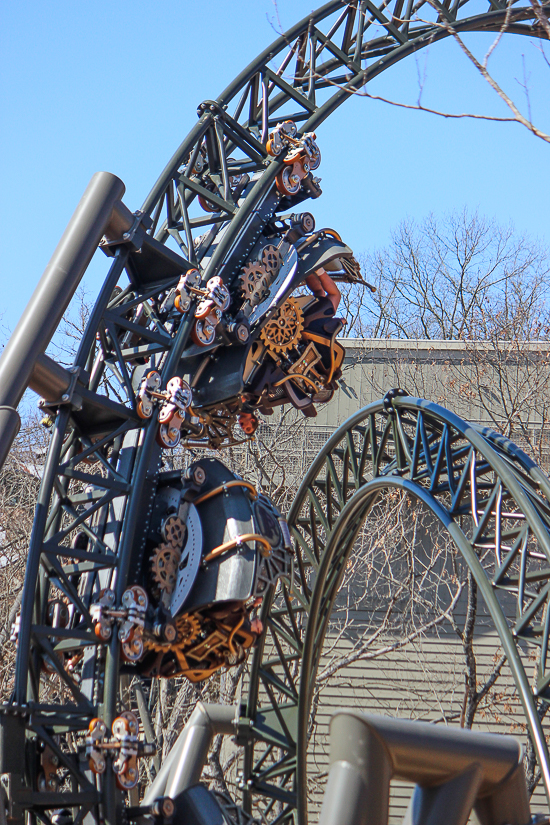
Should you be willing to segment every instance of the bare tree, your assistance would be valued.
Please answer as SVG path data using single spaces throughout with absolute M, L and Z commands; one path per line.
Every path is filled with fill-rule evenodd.
M 453 39 L 466 59 L 475 69 L 509 111 L 509 116 L 501 116 L 470 112 L 453 112 L 425 105 L 422 99 L 425 91 L 426 73 L 418 71 L 418 95 L 415 104 L 370 93 L 367 87 L 352 88 L 342 82 L 328 80 L 329 85 L 343 90 L 352 95 L 382 102 L 396 107 L 428 113 L 448 119 L 472 119 L 506 123 L 517 123 L 528 129 L 532 134 L 546 142 L 550 142 L 550 134 L 534 122 L 524 53 L 521 57 L 523 66 L 523 79 L 515 78 L 519 88 L 508 92 L 489 69 L 489 62 L 505 35 L 513 30 L 512 22 L 513 4 L 508 3 L 504 20 L 485 54 L 478 57 L 455 26 L 454 12 L 436 0 L 421 0 L 414 5 L 410 20 L 393 15 L 393 24 L 399 26 L 420 23 L 440 30 Z M 545 68 L 550 68 L 550 61 L 545 50 L 546 40 L 550 39 L 550 24 L 547 6 L 538 0 L 529 0 L 535 21 L 532 27 L 533 47 L 540 53 Z M 272 0 L 276 15 L 269 21 L 279 37 L 284 34 L 279 13 L 277 0 Z M 379 20 L 367 9 L 358 12 L 363 15 L 369 26 L 377 26 Z M 518 92 L 525 99 L 522 107 L 517 101 Z M 287 73 L 286 80 L 291 82 L 295 79 Z
M 430 215 L 420 223 L 411 219 L 403 221 L 393 233 L 389 246 L 363 256 L 361 261 L 364 277 L 378 288 L 375 294 L 353 286 L 345 288 L 345 303 L 350 319 L 348 331 L 360 337 L 449 340 L 486 340 L 490 334 L 523 334 L 532 339 L 544 336 L 550 327 L 548 306 L 550 261 L 545 247 L 528 238 L 516 235 L 511 227 L 502 227 L 474 212 L 465 209 L 439 218 Z
M 549 254 L 544 246 L 466 210 L 437 219 L 432 215 L 422 222 L 406 221 L 399 226 L 387 247 L 364 257 L 362 262 L 365 278 L 375 283 L 378 291 L 374 295 L 354 286 L 345 287 L 345 302 L 353 335 L 375 339 L 400 339 L 411 343 L 389 357 L 386 383 L 376 388 L 383 395 L 390 384 L 446 405 L 450 397 L 467 411 L 466 416 L 489 425 L 518 442 L 546 467 L 548 463 L 548 440 L 545 433 L 550 411 L 550 341 Z M 416 340 L 433 341 L 433 359 L 415 352 Z M 440 360 L 447 349 L 448 359 Z

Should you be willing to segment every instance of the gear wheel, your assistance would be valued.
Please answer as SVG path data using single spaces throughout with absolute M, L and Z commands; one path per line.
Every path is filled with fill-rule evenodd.
M 275 245 L 267 245 L 262 252 L 262 262 L 263 266 L 269 273 L 272 276 L 276 275 L 280 268 L 283 260 L 280 250 Z
M 200 623 L 197 617 L 191 614 L 184 614 L 175 618 L 175 622 L 178 633 L 177 642 L 177 646 L 184 646 L 192 643 L 197 637 L 200 631 Z
M 177 636 L 175 642 L 163 642 L 154 637 L 150 636 L 143 640 L 147 649 L 158 653 L 162 652 L 166 653 L 176 648 L 180 649 L 184 648 L 195 641 L 200 632 L 200 622 L 198 618 L 191 614 L 183 614 L 175 619 L 175 623 L 177 632 Z
M 244 268 L 240 277 L 241 289 L 245 298 L 253 305 L 257 304 L 270 281 L 270 274 L 264 266 L 257 262 L 249 262 Z
M 177 581 L 177 575 L 178 565 L 181 557 L 181 553 L 180 549 L 171 544 L 161 543 L 154 551 L 151 560 L 151 570 L 153 579 L 156 583 L 161 591 L 169 595 L 173 592 Z
M 162 532 L 166 542 L 177 548 L 181 548 L 185 536 L 186 528 L 182 520 L 177 515 L 170 515 L 165 521 L 162 527 Z
M 296 299 L 288 298 L 285 302 L 265 325 L 260 334 L 262 340 L 270 351 L 274 353 L 285 353 L 297 343 L 304 328 L 304 317 L 302 309 Z

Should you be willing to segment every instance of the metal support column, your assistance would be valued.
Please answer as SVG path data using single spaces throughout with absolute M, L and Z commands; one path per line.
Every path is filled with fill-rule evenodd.
M 0 467 L 4 461 L 19 427 L 19 418 L 16 408 L 27 386 L 37 358 L 47 347 L 81 279 L 110 223 L 115 205 L 120 201 L 125 191 L 125 186 L 119 178 L 107 172 L 98 172 L 92 178 L 65 231 L 49 263 L 0 359 Z
M 216 734 L 236 735 L 238 708 L 227 706 L 209 704 L 198 702 L 193 712 L 144 798 L 143 805 L 152 805 L 159 797 L 168 796 L 173 799 L 199 781 L 213 739 Z
M 526 782 L 522 762 L 523 753 L 519 742 L 510 736 L 480 733 L 464 729 L 400 719 L 374 716 L 352 711 L 340 711 L 332 718 L 330 728 L 330 770 L 319 825 L 388 825 L 390 779 L 395 778 L 416 782 L 416 787 L 406 819 L 406 825 L 466 825 L 473 807 L 481 825 L 530 825 L 530 813 Z

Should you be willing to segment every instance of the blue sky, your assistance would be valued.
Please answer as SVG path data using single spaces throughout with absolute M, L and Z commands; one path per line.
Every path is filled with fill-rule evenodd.
M 171 154 L 195 122 L 197 105 L 204 99 L 216 97 L 232 78 L 278 34 L 273 0 L 165 0 L 159 4 L 138 0 L 54 0 L 4 4 L 0 37 L 1 106 L 0 163 L 2 187 L 0 268 L 2 323 L 13 329 L 92 173 L 103 168 L 120 176 L 128 187 L 124 202 L 133 210 L 139 207 Z M 348 101 L 317 133 L 324 160 L 320 168 L 324 196 L 310 206 L 319 224 L 336 227 L 358 254 L 385 244 L 400 220 L 467 206 L 548 242 L 549 146 L 518 125 L 466 120 L 450 120 L 361 98 Z M 469 64 L 454 42 L 440 43 L 389 70 L 369 86 L 369 92 L 412 104 L 418 97 L 418 75 L 425 77 L 423 104 L 448 111 L 507 116 L 507 110 Z M 526 111 L 524 93 L 517 81 L 527 75 L 533 119 L 550 132 L 550 72 L 535 41 L 510 35 L 502 40 L 490 62 L 497 77 Z M 278 14 L 285 29 L 314 7 L 311 0 L 278 0 Z M 482 55 L 493 38 L 472 34 L 467 41 Z M 103 270 L 96 265 L 89 279 L 96 289 Z

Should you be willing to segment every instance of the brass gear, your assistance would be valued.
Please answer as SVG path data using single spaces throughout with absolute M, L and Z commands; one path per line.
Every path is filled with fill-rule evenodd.
M 304 327 L 304 317 L 303 312 L 297 300 L 289 297 L 265 325 L 260 334 L 261 339 L 269 350 L 274 353 L 285 353 L 298 342 Z
M 191 614 L 184 614 L 175 618 L 175 624 L 177 632 L 176 640 L 172 642 L 164 642 L 152 636 L 144 637 L 144 643 L 146 648 L 155 652 L 168 652 L 176 648 L 183 649 L 195 641 L 200 632 L 200 622 L 198 618 Z
M 243 269 L 240 278 L 241 290 L 245 298 L 251 302 L 258 302 L 260 297 L 270 282 L 270 272 L 261 264 L 257 262 L 249 262 Z
M 197 617 L 191 614 L 183 614 L 175 618 L 175 622 L 178 633 L 177 641 L 176 644 L 178 647 L 190 644 L 196 639 L 200 631 L 200 623 Z
M 177 581 L 177 573 L 178 567 L 181 557 L 181 550 L 173 545 L 166 543 L 161 543 L 153 552 L 151 559 L 151 570 L 153 579 L 156 583 L 161 591 L 169 595 L 173 592 Z
M 262 263 L 264 267 L 269 273 L 272 276 L 276 275 L 280 268 L 283 260 L 280 250 L 275 245 L 267 245 L 262 251 Z
M 162 532 L 166 542 L 177 548 L 181 548 L 185 536 L 186 528 L 182 520 L 177 515 L 170 515 L 165 521 L 162 528 Z

